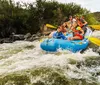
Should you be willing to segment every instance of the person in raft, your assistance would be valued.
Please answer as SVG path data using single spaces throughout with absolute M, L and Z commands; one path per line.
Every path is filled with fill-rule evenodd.
M 66 30 L 67 28 L 66 36 L 68 33 L 72 33 L 71 27 L 72 28 L 76 28 L 77 24 L 76 19 L 72 16 L 70 14 L 69 19 L 69 21 L 65 22 L 62 24 L 65 28 Z
M 62 39 L 66 40 L 67 39 L 64 34 L 64 33 L 68 31 L 62 26 L 64 25 L 62 25 L 57 27 L 57 31 L 53 32 L 49 35 L 49 39 L 50 38 Z
M 77 22 L 78 26 L 80 26 L 84 31 L 85 33 L 87 29 L 88 28 L 86 28 L 88 23 L 87 22 L 82 15 L 80 18 L 79 16 L 75 16 L 75 18 Z
M 73 37 L 69 37 L 68 40 L 82 40 L 84 37 L 84 31 L 81 27 L 77 26 L 76 28 L 71 28 L 73 32 Z

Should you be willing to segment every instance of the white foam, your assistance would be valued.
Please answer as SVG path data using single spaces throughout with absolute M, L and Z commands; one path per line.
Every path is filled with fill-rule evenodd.
M 95 30 L 92 34 L 92 36 L 100 38 L 100 31 Z
M 73 78 L 83 78 L 84 75 L 84 78 L 89 78 L 90 74 L 91 75 L 88 70 L 85 69 L 83 70 L 76 67 L 76 64 L 72 65 L 69 63 L 70 59 L 77 61 L 84 61 L 86 57 L 90 57 L 93 56 L 98 57 L 99 55 L 91 50 L 92 49 L 87 50 L 84 54 L 79 53 L 81 52 L 76 53 L 72 53 L 68 51 L 65 51 L 59 50 L 57 55 L 57 53 L 47 53 L 43 51 L 42 50 L 40 47 L 40 42 L 38 41 L 31 42 L 23 41 L 16 41 L 18 42 L 11 43 L 7 44 L 9 43 L 5 43 L 1 45 L 0 46 L 1 50 L 0 52 L 0 56 L 3 56 L 4 58 L 0 60 L 0 75 L 2 75 L 8 73 L 19 71 L 21 70 L 34 68 L 39 67 L 59 68 L 65 70 L 65 74 L 69 75 L 70 78 L 72 74 L 73 76 Z M 9 50 L 15 50 L 17 49 L 21 49 L 21 51 L 17 53 L 14 54 L 14 53 L 9 52 Z M 36 47 L 32 49 L 25 49 L 25 46 L 29 46 L 30 45 L 34 45 Z M 74 73 L 75 68 L 78 72 L 79 73 Z M 66 70 L 66 67 L 70 68 L 68 69 L 70 70 Z

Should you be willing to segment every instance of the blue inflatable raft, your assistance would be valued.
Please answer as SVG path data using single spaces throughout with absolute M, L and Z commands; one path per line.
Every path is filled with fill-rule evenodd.
M 41 48 L 46 51 L 53 52 L 57 51 L 58 48 L 59 50 L 59 48 L 63 50 L 68 50 L 74 52 L 74 53 L 82 50 L 86 49 L 89 43 L 89 40 L 85 38 L 82 40 L 70 40 L 72 41 L 67 40 L 57 39 L 52 38 L 50 39 L 45 39 L 40 45 Z M 92 32 L 91 30 L 90 30 L 88 30 L 85 35 L 86 37 L 88 35 L 89 37 Z M 68 36 L 70 36 L 69 34 Z

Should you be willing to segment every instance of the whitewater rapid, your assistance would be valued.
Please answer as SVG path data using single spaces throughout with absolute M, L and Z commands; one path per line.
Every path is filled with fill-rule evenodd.
M 76 53 L 74 53 L 64 50 L 63 51 L 59 49 L 56 53 L 50 53 L 43 51 L 40 47 L 40 40 L 36 40 L 32 42 L 26 41 L 18 41 L 11 43 L 6 43 L 0 44 L 0 75 L 2 76 L 6 75 L 10 73 L 21 71 L 22 70 L 31 69 L 35 68 L 34 69 L 42 67 L 57 68 L 63 69 L 64 73 L 64 75 L 69 77 L 70 78 L 74 78 L 79 79 L 84 78 L 82 79 L 87 79 L 87 81 L 91 81 L 92 83 L 92 79 L 89 78 L 93 77 L 96 78 L 99 83 L 100 81 L 100 75 L 94 76 L 92 76 L 92 73 L 100 72 L 100 65 L 96 65 L 94 68 L 94 65 L 90 67 L 87 66 L 83 64 L 82 66 L 81 64 L 79 69 L 77 66 L 77 62 L 86 62 L 86 60 L 90 58 L 96 59 L 94 58 L 99 58 L 100 56 L 97 52 L 93 52 L 91 48 L 86 50 L 82 55 L 80 52 Z M 100 31 L 95 31 L 92 36 L 100 37 Z M 71 63 L 75 62 L 74 63 L 74 64 Z M 68 69 L 65 68 L 67 67 Z M 98 60 L 97 62 L 99 62 Z

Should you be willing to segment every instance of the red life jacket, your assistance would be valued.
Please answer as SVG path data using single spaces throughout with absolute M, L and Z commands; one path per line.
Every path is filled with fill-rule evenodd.
M 81 31 L 76 28 L 77 29 L 72 30 L 74 31 L 74 34 L 81 34 Z
M 81 33 L 81 31 L 76 29 L 75 29 L 73 34 L 75 35 L 73 36 L 79 36 L 82 41 L 83 37 L 84 36 L 80 35 Z

